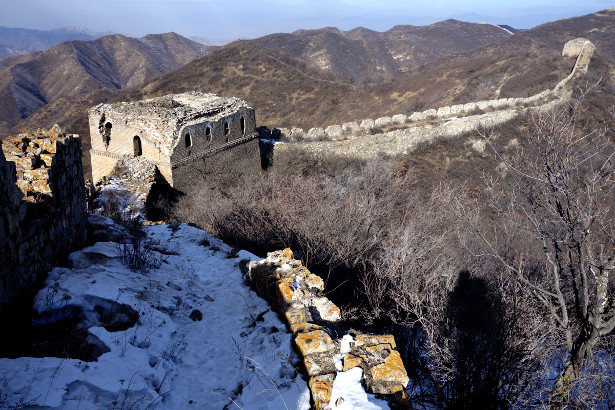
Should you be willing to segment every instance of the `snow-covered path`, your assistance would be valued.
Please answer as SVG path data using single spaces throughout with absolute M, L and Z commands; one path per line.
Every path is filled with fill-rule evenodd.
M 309 393 L 306 383 L 298 371 L 300 363 L 291 346 L 291 336 L 270 307 L 244 284 L 239 267 L 240 260 L 259 259 L 243 250 L 234 255 L 228 246 L 201 230 L 187 225 L 158 225 L 145 228 L 149 238 L 158 243 L 154 248 L 162 252 L 154 254 L 164 260 L 161 266 L 146 273 L 134 273 L 122 265 L 118 245 L 112 242 L 101 242 L 71 255 L 71 268 L 55 268 L 50 274 L 45 287 L 37 296 L 35 307 L 42 312 L 75 305 L 83 313 L 92 340 L 106 350 L 94 363 L 74 359 L 40 358 L 0 359 L 0 406 L 15 407 L 26 404 L 51 408 L 81 409 L 104 408 L 126 408 L 221 409 L 226 408 L 264 409 L 309 408 Z M 106 331 L 103 317 L 123 312 L 122 303 L 139 313 L 138 322 L 124 330 Z

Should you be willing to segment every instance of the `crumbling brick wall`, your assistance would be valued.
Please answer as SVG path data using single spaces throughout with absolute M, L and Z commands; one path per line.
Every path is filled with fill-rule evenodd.
M 313 274 L 293 257 L 292 251 L 288 248 L 282 251 L 270 252 L 264 260 L 250 262 L 245 273 L 253 289 L 271 304 L 274 310 L 283 315 L 289 328 L 293 334 L 294 343 L 303 360 L 305 371 L 309 378 L 309 385 L 314 409 L 327 410 L 336 405 L 331 403 L 333 386 L 337 373 L 358 367 L 362 368 L 362 383 L 366 390 L 373 393 L 387 396 L 401 407 L 410 407 L 410 402 L 405 389 L 410 381 L 392 335 L 377 335 L 356 333 L 346 335 L 337 341 L 333 329 L 337 329 L 336 322 L 341 320 L 341 310 L 324 295 L 324 281 L 318 276 Z
M 4 305 L 20 294 L 27 294 L 32 287 L 49 269 L 58 264 L 71 252 L 84 246 L 86 237 L 86 198 L 81 156 L 81 142 L 78 136 L 64 134 L 55 128 L 7 138 L 2 143 L 0 155 L 0 306 Z

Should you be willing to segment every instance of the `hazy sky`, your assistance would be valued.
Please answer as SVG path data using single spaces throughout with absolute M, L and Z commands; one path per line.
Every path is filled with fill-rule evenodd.
M 345 30 L 360 26 L 380 31 L 386 30 L 397 24 L 428 24 L 449 18 L 478 22 L 483 20 L 498 24 L 508 24 L 517 28 L 529 28 L 544 22 L 585 14 L 615 6 L 615 1 L 580 0 L 517 0 L 513 1 L 477 0 L 456 1 L 448 0 L 417 1 L 407 0 L 381 0 L 375 1 L 353 0 L 158 0 L 0 0 L 0 26 L 47 29 L 69 26 L 85 27 L 96 32 L 117 32 L 135 36 L 172 31 L 189 36 L 202 36 L 216 41 L 221 40 L 256 37 L 276 32 L 290 32 L 300 28 L 316 28 L 335 26 Z

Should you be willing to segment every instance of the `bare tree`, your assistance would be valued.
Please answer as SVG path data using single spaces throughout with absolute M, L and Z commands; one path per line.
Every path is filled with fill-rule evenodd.
M 499 217 L 505 217 L 530 246 L 534 246 L 540 255 L 540 265 L 529 264 L 530 253 L 514 259 L 503 253 L 496 230 L 501 226 L 495 225 L 490 233 L 472 219 L 468 210 L 460 206 L 461 212 L 486 246 L 488 254 L 501 262 L 531 294 L 548 313 L 562 335 L 567 354 L 560 373 L 548 397 L 549 406 L 559 409 L 566 404 L 576 381 L 583 373 L 585 364 L 600 340 L 615 328 L 615 307 L 613 270 L 615 266 L 615 150 L 605 132 L 587 131 L 578 122 L 585 93 L 581 97 L 564 110 L 534 116 L 526 141 L 511 155 L 502 155 L 496 151 L 496 156 L 504 164 L 502 177 L 490 184 L 491 204 Z

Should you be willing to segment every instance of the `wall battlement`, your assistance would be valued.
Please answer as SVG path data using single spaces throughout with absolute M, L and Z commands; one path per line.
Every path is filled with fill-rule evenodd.
M 64 134 L 55 127 L 48 131 L 38 131 L 5 138 L 0 148 L 0 261 L 0 306 L 4 305 L 19 294 L 28 292 L 40 276 L 56 265 L 71 252 L 81 248 L 85 244 L 87 219 L 85 186 L 81 160 L 81 141 L 77 135 Z
M 284 156 L 296 148 L 318 155 L 328 153 L 365 159 L 384 155 L 406 154 L 421 142 L 431 141 L 439 137 L 454 137 L 488 128 L 498 126 L 511 120 L 527 110 L 534 111 L 548 110 L 563 103 L 571 94 L 573 80 L 586 74 L 595 49 L 594 45 L 587 39 L 576 39 L 566 43 L 563 53 L 567 56 L 576 59 L 572 72 L 551 90 L 545 90 L 535 95 L 525 98 L 512 98 L 480 101 L 471 103 L 429 109 L 421 112 L 416 112 L 408 116 L 403 114 L 335 125 L 324 128 L 311 128 L 307 132 L 299 128 L 280 128 L 281 134 L 297 142 L 275 145 L 273 157 L 274 167 L 277 157 Z M 386 130 L 393 127 L 392 131 Z

